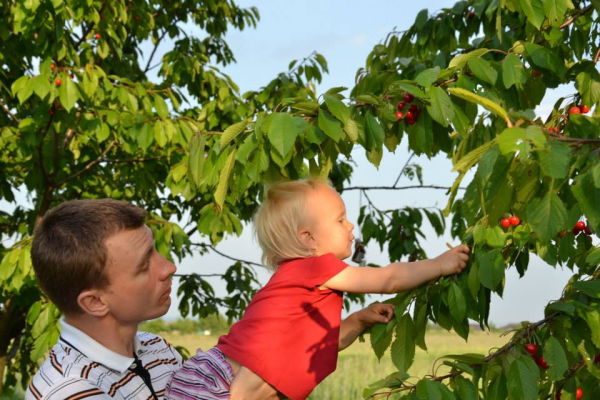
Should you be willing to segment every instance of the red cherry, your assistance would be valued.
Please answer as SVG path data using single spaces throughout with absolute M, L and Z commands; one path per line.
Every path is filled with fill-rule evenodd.
M 577 232 L 577 233 L 585 229 L 586 225 L 587 224 L 583 221 L 578 221 L 574 226 L 574 230 L 578 231 Z
M 594 363 L 596 364 L 600 364 L 600 354 L 597 354 L 594 359 Z
M 52 109 L 49 109 L 48 112 L 49 115 L 54 115 L 55 113 L 56 112 Z
M 588 235 L 588 236 L 592 234 L 591 229 L 590 230 L 589 225 L 586 225 L 584 229 L 583 230 L 584 234 Z
M 406 103 L 404 102 L 399 102 L 397 105 L 397 107 L 398 111 L 402 111 L 406 105 Z
M 409 93 L 405 93 L 403 96 L 404 101 L 407 103 L 409 103 L 414 100 L 414 96 L 413 95 Z
M 568 111 L 569 114 L 579 114 L 581 113 L 581 109 L 577 106 L 572 106 Z
M 562 231 L 558 233 L 558 235 L 561 239 L 562 238 L 569 232 L 565 230 L 566 231 Z
M 520 224 L 520 218 L 516 216 L 511 216 L 509 219 L 510 224 L 514 226 L 516 226 Z
M 70 76 L 71 80 L 72 79 L 74 78 L 74 74 L 71 73 Z
M 55 85 L 58 87 L 60 87 L 62 84 L 62 80 L 59 78 L 58 77 L 55 81 Z
M 415 117 L 411 115 L 410 118 L 408 114 L 411 112 L 408 112 L 406 116 L 406 122 L 408 125 L 412 125 L 417 122 L 416 121 Z
M 141 20 L 141 17 L 138 15 L 137 15 L 133 18 L 137 21 Z
M 577 387 L 576 391 L 576 395 L 575 396 L 577 400 L 579 400 L 583 398 L 583 389 L 581 387 Z
M 582 104 L 580 107 L 581 114 L 582 113 L 588 113 L 590 110 L 588 106 Z
M 58 102 L 55 106 L 56 109 L 61 109 L 62 107 L 63 106 L 59 103 Z
M 416 105 L 414 104 L 410 106 L 409 111 L 411 111 L 416 118 L 420 113 L 420 108 Z
M 398 120 L 403 118 L 404 117 L 404 113 L 401 111 L 399 111 L 395 113 L 396 120 L 397 118 Z
M 537 70 L 533 70 L 532 73 L 533 76 L 535 77 L 539 77 L 543 74 L 541 72 Z
M 535 357 L 535 361 L 541 369 L 548 369 L 549 367 L 549 366 L 543 356 L 537 356 L 539 357 Z
M 100 39 L 101 36 L 100 33 L 97 33 L 94 35 L 95 39 Z
M 475 15 L 475 13 L 473 12 L 468 12 L 467 14 L 467 18 L 472 19 Z
M 56 67 L 57 66 L 53 63 L 52 62 L 50 66 L 51 70 L 54 70 Z
M 508 228 L 511 224 L 510 219 L 508 218 L 503 218 L 500 223 L 503 228 Z
M 407 111 L 405 115 L 407 117 L 405 118 L 413 119 L 415 118 L 414 113 L 410 110 L 408 111 Z
M 527 353 L 532 354 L 530 355 L 534 356 L 536 355 L 538 350 L 538 346 L 534 343 L 526 343 L 524 347 Z

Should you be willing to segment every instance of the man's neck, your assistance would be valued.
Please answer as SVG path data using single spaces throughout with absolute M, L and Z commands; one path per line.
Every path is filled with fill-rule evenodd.
M 64 316 L 65 322 L 80 330 L 100 344 L 116 353 L 130 358 L 134 353 L 134 339 L 137 332 L 137 324 L 127 325 L 120 323 L 109 317 L 103 318 L 97 318 L 86 314 L 74 316 Z

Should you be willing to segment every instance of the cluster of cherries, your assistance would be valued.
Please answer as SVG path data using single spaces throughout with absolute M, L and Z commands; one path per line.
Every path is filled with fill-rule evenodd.
M 572 106 L 568 111 L 569 115 L 574 114 L 585 114 L 589 112 L 590 111 L 589 107 L 583 104 L 579 105 L 581 106 Z
M 531 355 L 536 363 L 539 367 L 545 370 L 549 368 L 549 366 L 547 362 L 542 355 L 538 355 L 538 350 L 539 350 L 538 346 L 534 343 L 526 343 L 524 346 L 525 351 Z M 581 387 L 577 387 L 576 390 L 575 399 L 579 400 L 583 398 L 583 390 Z M 556 395 L 556 400 L 560 400 L 561 396 L 559 391 Z M 596 356 L 596 360 L 600 357 Z
M 420 108 L 415 104 L 410 105 L 408 111 L 404 112 L 405 107 L 409 104 L 414 100 L 414 96 L 408 92 L 403 95 L 403 101 L 398 103 L 397 106 L 398 111 L 395 114 L 396 119 L 399 120 L 404 119 L 407 124 L 410 125 L 415 124 L 421 112 Z
M 572 229 L 573 234 L 576 236 L 582 232 L 589 237 L 592 233 L 590 228 L 588 224 L 584 221 L 579 221 L 577 222 L 576 222 Z M 559 237 L 563 237 L 569 232 L 567 231 L 563 231 L 559 233 Z
M 54 115 L 58 109 L 59 110 L 62 109 L 62 105 L 59 103 L 55 103 L 57 104 L 53 104 L 53 106 L 48 110 L 48 114 L 50 115 Z
M 500 221 L 501 226 L 506 229 L 507 228 L 511 226 L 515 226 L 519 225 L 521 221 L 519 217 L 512 215 L 512 216 L 504 218 Z

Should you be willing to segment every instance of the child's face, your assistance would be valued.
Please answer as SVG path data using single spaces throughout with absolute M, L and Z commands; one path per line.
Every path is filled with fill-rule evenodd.
M 352 232 L 354 225 L 347 220 L 345 204 L 339 194 L 333 189 L 326 185 L 318 184 L 315 190 L 309 193 L 306 200 L 307 207 L 305 228 L 300 233 L 301 237 L 311 248 L 315 249 L 315 256 L 332 253 L 338 258 L 343 260 L 352 254 L 352 247 L 354 236 Z

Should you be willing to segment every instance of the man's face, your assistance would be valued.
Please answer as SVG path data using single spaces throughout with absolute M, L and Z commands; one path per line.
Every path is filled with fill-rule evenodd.
M 176 271 L 176 267 L 156 251 L 151 230 L 146 225 L 136 229 L 122 231 L 109 237 L 105 242 L 108 254 L 107 270 L 109 285 L 102 290 L 103 296 L 109 307 L 111 313 L 117 322 L 124 324 L 135 324 L 162 316 L 167 312 L 171 303 L 170 295 L 171 291 L 171 276 Z

